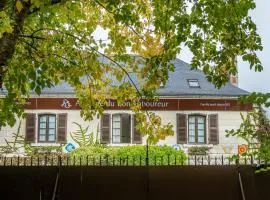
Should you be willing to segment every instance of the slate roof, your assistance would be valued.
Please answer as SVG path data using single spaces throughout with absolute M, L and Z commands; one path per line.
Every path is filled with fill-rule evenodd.
M 212 84 L 207 81 L 204 74 L 201 70 L 191 70 L 190 65 L 179 59 L 176 59 L 171 62 L 174 64 L 175 68 L 174 72 L 169 72 L 169 78 L 166 85 L 158 90 L 157 93 L 160 96 L 219 96 L 225 96 L 234 97 L 241 96 L 249 94 L 248 92 L 235 86 L 230 83 L 228 83 L 224 86 L 222 88 L 218 89 Z M 62 95 L 66 94 L 69 95 L 75 94 L 74 89 L 70 85 L 66 83 L 61 84 L 51 88 L 45 88 L 41 93 L 45 95 L 48 94 L 48 95 L 52 94 L 57 95 L 57 94 Z M 190 88 L 188 83 L 188 79 L 197 79 L 201 88 Z M 131 73 L 131 76 L 136 85 L 138 85 L 138 81 L 135 75 Z M 125 80 L 128 81 L 128 79 L 126 76 Z
M 169 79 L 167 83 L 164 88 L 160 88 L 157 92 L 158 95 L 163 96 L 179 96 L 190 95 L 223 96 L 241 96 L 249 94 L 248 92 L 235 86 L 230 83 L 228 83 L 220 89 L 217 88 L 212 84 L 207 81 L 204 73 L 200 70 L 191 70 L 190 65 L 179 59 L 175 59 L 172 63 L 173 63 L 175 67 L 175 71 L 169 74 Z M 190 88 L 188 83 L 188 79 L 197 79 L 201 88 Z

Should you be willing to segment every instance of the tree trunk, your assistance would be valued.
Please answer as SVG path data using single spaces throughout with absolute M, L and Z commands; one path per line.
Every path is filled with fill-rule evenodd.
M 13 32 L 11 33 L 4 33 L 2 37 L 1 39 L 0 37 L 0 88 L 2 88 L 2 83 L 5 73 L 4 66 L 6 66 L 8 62 L 9 59 L 11 59 L 15 51 L 16 45 L 17 40 L 19 35 L 22 31 L 23 27 L 23 24 L 28 12 L 30 6 L 31 5 L 27 3 L 23 3 L 23 8 L 19 13 L 16 8 L 15 10 L 12 17 L 14 20 Z M 5 1 L 0 4 L 0 9 L 3 10 L 7 3 L 7 1 Z

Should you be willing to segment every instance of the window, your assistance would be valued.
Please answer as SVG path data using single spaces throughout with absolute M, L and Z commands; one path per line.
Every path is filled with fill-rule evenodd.
M 191 143 L 205 143 L 206 139 L 205 136 L 206 138 L 206 121 L 205 116 L 196 115 L 192 115 L 188 117 L 188 142 Z
M 120 114 L 116 114 L 114 115 L 113 116 L 112 122 L 113 124 L 112 133 L 113 139 L 113 143 L 120 143 L 121 141 L 121 116 Z
M 188 144 L 186 143 L 195 144 L 206 144 L 206 143 L 215 145 L 219 144 L 219 134 L 218 119 L 218 115 L 216 114 L 209 114 L 206 119 L 206 115 L 200 114 L 193 114 L 189 115 L 182 113 L 177 113 L 176 116 L 176 125 L 177 143 L 180 144 Z M 208 127 L 208 133 L 206 133 L 206 127 Z M 208 136 L 207 138 L 205 137 Z
M 190 88 L 200 88 L 200 87 L 199 83 L 197 79 L 188 79 L 188 83 Z
M 128 143 L 141 144 L 142 142 L 142 135 L 136 127 L 136 119 L 135 115 L 128 114 L 124 113 L 119 113 L 111 115 L 112 114 L 104 113 L 101 119 L 100 128 L 100 142 L 103 143 L 107 144 L 114 143 L 112 144 Z
M 112 115 L 112 142 L 115 143 L 130 143 L 131 135 L 131 116 L 128 114 L 116 114 Z
M 56 115 L 51 115 L 48 114 L 44 115 L 39 115 L 38 128 L 38 142 L 55 142 L 56 140 Z

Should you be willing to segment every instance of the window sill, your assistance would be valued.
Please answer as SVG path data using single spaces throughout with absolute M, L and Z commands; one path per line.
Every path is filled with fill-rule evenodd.
M 137 144 L 129 143 L 112 143 L 107 145 L 116 147 L 120 146 L 118 147 L 124 146 L 135 145 Z
M 211 144 L 184 144 L 183 146 L 184 148 L 195 147 L 206 147 L 211 148 L 215 145 Z
M 35 146 L 33 147 L 38 146 L 61 146 L 61 144 L 59 143 L 31 143 L 31 146 Z

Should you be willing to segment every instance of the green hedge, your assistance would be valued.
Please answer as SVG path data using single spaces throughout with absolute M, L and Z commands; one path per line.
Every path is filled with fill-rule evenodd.
M 98 145 L 92 146 L 82 147 L 75 150 L 70 153 L 71 162 L 78 164 L 80 163 L 92 165 L 92 164 L 97 165 L 145 165 L 146 161 L 146 146 L 137 145 L 135 146 L 115 147 L 111 147 L 105 146 Z M 176 150 L 171 147 L 167 146 L 149 146 L 149 165 L 164 165 L 185 164 L 187 158 L 183 151 Z

